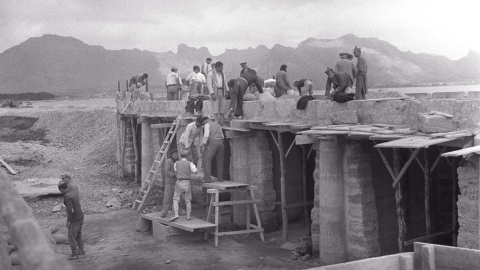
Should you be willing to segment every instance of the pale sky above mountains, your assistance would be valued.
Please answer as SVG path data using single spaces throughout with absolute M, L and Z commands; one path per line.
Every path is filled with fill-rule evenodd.
M 295 47 L 302 41 L 310 37 L 326 39 L 334 39 L 346 34 L 353 34 L 360 37 L 375 37 L 386 41 L 403 51 L 407 51 L 444 55 L 452 59 L 464 57 L 470 49 L 480 53 L 480 0 L 327 0 L 289 1 L 285 0 L 203 1 L 184 0 L 180 1 L 151 0 L 135 1 L 118 0 L 114 1 L 90 0 L 1 0 L 0 5 L 0 52 L 19 44 L 29 38 L 49 34 L 75 37 L 90 45 L 100 45 L 108 49 L 137 49 L 158 52 L 171 50 L 175 52 L 178 44 L 183 43 L 193 47 L 207 47 L 213 55 L 217 55 L 228 49 L 243 49 L 263 44 L 270 48 L 276 44 Z

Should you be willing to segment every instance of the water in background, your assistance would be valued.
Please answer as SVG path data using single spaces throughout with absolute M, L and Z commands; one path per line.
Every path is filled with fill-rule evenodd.
M 436 86 L 414 87 L 390 88 L 372 88 L 367 91 L 377 91 L 381 90 L 388 91 L 396 91 L 400 93 L 422 93 L 445 92 L 459 92 L 476 91 L 480 91 L 480 85 L 447 85 L 443 86 Z M 314 95 L 325 95 L 325 90 L 314 90 Z

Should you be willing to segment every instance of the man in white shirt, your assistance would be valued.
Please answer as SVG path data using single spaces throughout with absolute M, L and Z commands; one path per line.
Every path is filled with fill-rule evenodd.
M 209 93 L 211 101 L 212 110 L 215 120 L 218 124 L 223 125 L 224 121 L 224 115 L 226 111 L 226 97 L 229 90 L 226 77 L 223 71 L 223 63 L 219 61 L 215 63 L 215 69 L 209 72 L 207 78 L 207 86 Z
M 211 58 L 207 58 L 206 61 L 206 63 L 203 63 L 201 67 L 201 72 L 206 78 L 208 74 L 212 69 L 213 69 L 211 65 L 212 60 Z
M 217 168 L 217 177 L 219 182 L 223 181 L 224 150 L 224 137 L 223 133 L 222 128 L 219 124 L 211 121 L 208 117 L 204 117 L 202 121 L 204 128 L 204 135 L 202 141 L 201 148 L 201 152 L 204 153 L 204 173 L 205 171 L 204 179 L 206 183 L 211 182 L 211 176 L 212 162 L 215 157 Z
M 179 100 L 180 98 L 180 91 L 182 90 L 183 86 L 181 79 L 178 73 L 178 68 L 172 66 L 171 71 L 167 76 L 166 79 L 167 99 L 168 100 Z
M 193 71 L 186 79 L 188 83 L 189 81 L 189 94 L 190 96 L 203 94 L 203 89 L 206 84 L 206 80 L 205 76 L 201 73 L 200 74 L 200 69 L 198 66 L 194 66 L 193 69 L 194 73 Z
M 199 140 L 201 137 L 202 123 L 202 119 L 206 118 L 208 117 L 204 117 L 200 116 L 193 122 L 188 124 L 184 132 L 181 136 L 179 141 L 181 150 L 188 150 L 189 159 L 196 165 L 199 159 L 199 156 L 197 148 L 195 144 L 195 140 L 198 136 Z

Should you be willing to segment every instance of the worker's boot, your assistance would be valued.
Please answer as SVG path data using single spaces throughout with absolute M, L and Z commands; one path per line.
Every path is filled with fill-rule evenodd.
M 189 220 L 191 220 L 191 202 L 187 202 L 186 205 L 187 215 L 186 219 Z
M 69 258 L 69 260 L 77 260 L 78 259 L 78 255 L 77 251 L 72 251 L 72 253 Z
M 179 214 L 179 202 L 175 200 L 173 201 L 174 215 L 169 221 L 172 222 L 178 219 L 179 217 L 178 212 Z

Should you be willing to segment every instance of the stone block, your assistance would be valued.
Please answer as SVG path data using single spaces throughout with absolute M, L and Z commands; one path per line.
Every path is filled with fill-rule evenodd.
M 467 96 L 467 92 L 433 92 L 432 95 L 432 99 L 459 99 L 466 98 Z
M 422 113 L 418 115 L 418 129 L 423 132 L 428 133 L 448 132 L 456 130 L 456 125 L 453 121 L 453 119 L 438 115 L 435 115 L 425 114 Z
M 358 122 L 357 112 L 355 111 L 345 110 L 347 111 L 342 111 L 331 113 L 328 117 L 332 124 L 357 124 Z
M 468 99 L 480 99 L 480 91 L 468 91 L 467 95 L 468 97 Z
M 416 99 L 430 99 L 431 97 L 431 93 L 405 93 L 405 95 L 412 97 Z

